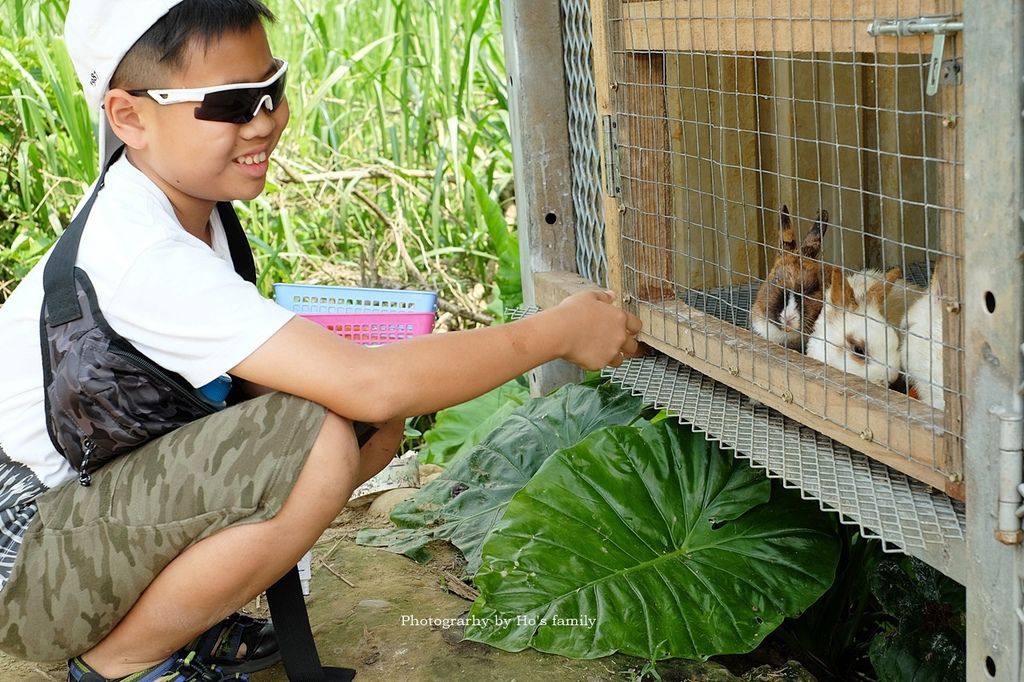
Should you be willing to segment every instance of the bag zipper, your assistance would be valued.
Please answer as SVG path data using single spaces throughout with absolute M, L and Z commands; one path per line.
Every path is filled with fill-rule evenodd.
M 89 487 L 91 484 L 91 475 L 87 469 L 91 461 L 91 457 L 97 446 L 95 442 L 89 437 L 85 437 L 82 442 L 83 446 L 83 458 L 79 468 L 79 482 L 82 487 Z
M 193 393 L 184 389 L 178 382 L 169 377 L 165 371 L 147 358 L 135 352 L 128 351 L 111 345 L 109 349 L 111 353 L 125 358 L 133 362 L 142 369 L 165 382 L 172 390 L 208 415 L 217 412 L 215 407 L 199 398 Z

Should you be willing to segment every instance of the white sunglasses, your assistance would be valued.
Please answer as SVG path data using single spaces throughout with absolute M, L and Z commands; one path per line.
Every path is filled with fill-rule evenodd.
M 186 102 L 198 102 L 202 103 L 195 109 L 195 118 L 202 120 L 244 124 L 250 122 L 265 105 L 269 112 L 274 110 L 284 98 L 286 81 L 285 76 L 288 66 L 287 60 L 274 59 L 278 68 L 274 75 L 262 82 L 230 84 L 197 88 L 169 89 L 136 89 L 126 91 L 133 96 L 148 96 L 161 105 L 167 105 Z

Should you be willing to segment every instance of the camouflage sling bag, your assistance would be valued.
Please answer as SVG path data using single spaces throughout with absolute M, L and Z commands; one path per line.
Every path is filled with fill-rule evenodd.
M 80 240 L 96 197 L 104 185 L 106 170 L 121 155 L 118 151 L 104 169 L 90 198 L 57 242 L 44 269 L 44 295 L 40 326 L 47 431 L 54 446 L 79 474 L 79 483 L 90 486 L 91 474 L 107 462 L 181 426 L 217 411 L 217 407 L 177 373 L 167 371 L 145 356 L 111 328 L 99 308 L 95 292 L 87 273 L 75 266 Z M 243 230 L 230 203 L 224 201 L 216 206 L 228 238 L 230 253 L 237 274 L 255 284 L 255 264 Z

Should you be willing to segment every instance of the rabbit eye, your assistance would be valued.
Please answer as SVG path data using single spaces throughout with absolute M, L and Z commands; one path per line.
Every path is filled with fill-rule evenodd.
M 862 357 L 865 357 L 865 348 L 863 344 L 857 343 L 852 346 L 852 349 L 855 355 Z

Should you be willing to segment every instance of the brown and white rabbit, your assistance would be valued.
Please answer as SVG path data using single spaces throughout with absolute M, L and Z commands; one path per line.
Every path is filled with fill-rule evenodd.
M 806 338 L 811 332 L 822 308 L 824 267 L 820 259 L 822 239 L 827 229 L 829 215 L 827 210 L 820 210 L 811 229 L 798 250 L 796 233 L 791 224 L 788 208 L 784 205 L 781 211 L 779 238 L 780 251 L 765 280 L 760 287 L 751 309 L 751 328 L 758 336 L 800 351 Z
M 902 368 L 899 328 L 903 321 L 907 308 L 920 295 L 920 290 L 901 279 L 901 269 L 893 268 L 883 274 L 880 270 L 867 269 L 845 276 L 840 268 L 831 268 L 824 296 L 824 308 L 815 325 L 807 345 L 806 354 L 828 365 L 865 378 L 870 382 L 887 387 L 898 379 Z
M 927 295 L 919 297 L 907 310 L 904 320 L 905 336 L 902 359 L 909 389 L 914 390 L 911 394 L 936 409 L 944 409 L 943 376 L 943 318 L 942 293 L 938 280 L 933 277 Z

